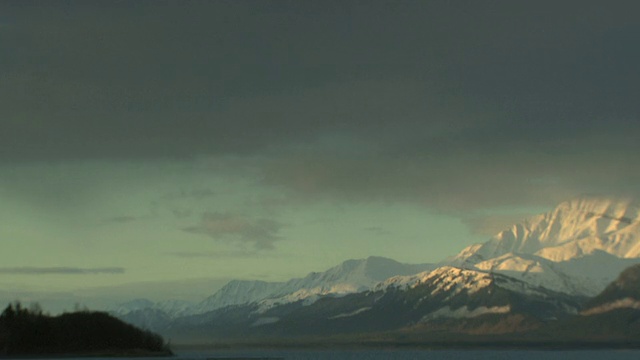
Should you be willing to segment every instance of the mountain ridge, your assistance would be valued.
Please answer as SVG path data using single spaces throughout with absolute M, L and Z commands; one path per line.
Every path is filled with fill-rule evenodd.
M 177 324 L 170 332 L 174 339 L 186 333 L 189 338 L 203 336 L 200 340 L 213 339 L 222 344 L 269 344 L 286 342 L 289 346 L 311 342 L 319 345 L 336 342 L 345 344 L 402 344 L 475 347 L 487 343 L 492 347 L 549 348 L 582 348 L 585 344 L 599 348 L 621 347 L 626 348 L 640 346 L 636 336 L 640 334 L 640 309 L 634 307 L 614 308 L 605 313 L 586 314 L 580 311 L 588 301 L 584 298 L 554 292 L 501 274 L 451 267 L 442 267 L 419 275 L 394 277 L 372 290 L 339 297 L 326 297 L 310 305 L 288 304 L 272 308 L 263 313 L 254 312 L 256 304 L 220 309 L 203 317 L 194 317 Z M 613 281 L 611 287 L 639 289 L 640 265 L 628 269 L 620 276 L 626 284 Z M 628 281 L 630 271 L 632 279 Z
M 443 289 L 464 290 L 470 300 L 475 290 L 468 287 L 471 280 L 482 293 L 486 283 L 503 285 L 501 291 L 509 299 L 541 309 L 553 309 L 553 316 L 578 312 L 575 304 L 583 299 L 597 295 L 627 267 L 640 261 L 636 253 L 640 247 L 640 211 L 634 202 L 593 198 L 563 202 L 549 212 L 532 217 L 499 233 L 487 242 L 466 247 L 457 255 L 436 264 L 403 264 L 391 259 L 373 256 L 368 258 L 347 260 L 322 272 L 312 272 L 303 277 L 281 282 L 234 280 L 200 303 L 181 313 L 169 314 L 159 309 L 140 309 L 127 314 L 128 319 L 162 327 L 176 326 L 206 328 L 210 322 L 235 323 L 239 332 L 249 329 L 278 329 L 288 321 L 294 323 L 299 320 L 280 321 L 295 313 L 314 321 L 347 321 L 346 319 L 364 319 L 366 323 L 375 324 L 377 320 L 369 317 L 378 306 L 367 294 L 379 293 L 383 298 L 390 292 L 412 292 L 422 284 L 435 281 L 440 284 L 421 296 L 434 307 L 435 297 L 443 301 L 439 309 L 430 309 L 429 321 L 441 321 L 445 318 L 475 318 L 479 316 L 510 316 L 512 327 L 524 318 L 529 327 L 544 319 L 534 319 L 542 313 L 521 308 L 514 316 L 513 305 L 506 307 L 505 302 L 492 302 L 489 296 L 471 306 L 445 302 L 453 299 L 438 298 L 437 294 Z M 321 319 L 309 311 L 319 311 L 327 316 Z M 505 284 L 520 284 L 511 288 L 504 288 Z M 416 313 L 406 308 L 407 315 Z M 395 302 L 396 306 L 404 307 L 401 302 Z M 563 301 L 571 306 L 559 306 Z M 354 300 L 353 306 L 344 302 Z M 623 303 L 615 306 L 628 306 Z
M 629 308 L 630 309 L 640 309 L 640 263 L 628 268 L 621 272 L 617 279 L 610 284 L 598 295 L 589 301 L 586 305 L 583 314 L 590 315 L 608 312 L 617 309 Z
M 388 258 L 377 256 L 372 256 L 362 259 L 350 259 L 343 262 L 322 272 L 311 272 L 304 277 L 296 278 L 281 282 L 270 282 L 259 280 L 231 280 L 212 295 L 196 304 L 170 307 L 167 301 L 156 303 L 147 299 L 137 299 L 121 304 L 111 312 L 128 320 L 138 323 L 144 319 L 145 324 L 154 323 L 165 323 L 168 319 L 184 316 L 202 314 L 226 307 L 256 303 L 260 305 L 260 311 L 264 311 L 276 305 L 300 301 L 305 301 L 309 304 L 324 296 L 343 296 L 347 294 L 368 290 L 379 282 L 396 275 L 407 275 L 434 268 L 434 264 L 404 264 Z M 154 320 L 154 315 L 160 318 Z
M 613 200 L 601 198 L 572 199 L 560 204 L 549 212 L 531 217 L 500 232 L 487 242 L 466 247 L 455 256 L 441 263 L 466 268 L 500 272 L 512 276 L 555 290 L 584 295 L 595 295 L 600 291 L 625 268 L 635 262 L 640 255 L 640 209 L 633 200 Z
M 596 249 L 605 251 L 621 258 L 640 258 L 640 244 L 637 240 L 640 230 L 640 210 L 633 200 L 614 200 L 599 198 L 566 200 L 551 211 L 528 218 L 521 223 L 512 225 L 509 229 L 503 230 L 485 243 L 472 245 L 462 250 L 452 261 L 464 261 L 474 256 L 487 259 L 510 253 L 521 253 L 535 255 L 557 262 L 587 254 Z M 562 249 L 565 254 L 558 254 Z
M 579 312 L 580 298 L 529 285 L 521 281 L 503 275 L 451 267 L 442 267 L 434 270 L 423 272 L 421 276 L 399 276 L 388 280 L 385 286 L 381 285 L 369 291 L 348 294 L 342 297 L 325 297 L 310 304 L 297 303 L 281 304 L 263 311 L 257 311 L 258 303 L 220 309 L 200 316 L 180 319 L 168 331 L 174 340 L 183 336 L 191 337 L 205 334 L 221 339 L 248 338 L 255 339 L 277 337 L 296 338 L 307 336 L 324 336 L 340 334 L 367 333 L 379 331 L 391 331 L 421 324 L 439 324 L 443 321 L 480 318 L 488 316 L 523 316 L 537 322 L 552 318 L 560 318 Z

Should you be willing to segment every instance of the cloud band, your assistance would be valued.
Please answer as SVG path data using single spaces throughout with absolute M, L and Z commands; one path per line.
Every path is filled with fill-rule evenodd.
M 121 274 L 125 273 L 125 269 L 120 267 L 90 268 L 60 267 L 6 267 L 4 268 L 0 268 L 0 274 L 25 275 L 47 275 L 51 274 L 62 275 L 84 275 L 107 274 Z

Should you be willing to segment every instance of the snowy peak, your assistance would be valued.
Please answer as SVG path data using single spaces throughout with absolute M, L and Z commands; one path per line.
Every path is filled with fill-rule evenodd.
M 110 309 L 110 312 L 117 314 L 125 314 L 130 312 L 152 307 L 156 304 L 152 301 L 147 299 L 139 298 L 122 303 L 116 305 L 115 308 Z
M 434 266 L 430 264 L 420 264 L 416 265 L 408 264 L 404 264 L 388 258 L 371 256 L 363 261 L 362 266 L 364 275 L 369 278 L 376 281 L 382 281 L 392 276 L 401 275 L 408 275 L 423 271 Z
M 136 313 L 153 312 L 161 313 L 169 317 L 179 316 L 184 314 L 194 305 L 190 302 L 182 300 L 165 300 L 156 302 L 146 299 L 135 299 L 117 305 L 116 307 L 110 310 L 110 312 L 118 316 Z
M 582 199 L 565 202 L 561 204 L 551 213 L 532 219 L 530 228 L 537 230 L 533 238 L 538 240 L 542 246 L 537 251 L 538 255 L 554 261 L 562 261 L 588 254 L 596 250 L 601 250 L 622 258 L 634 258 L 640 255 L 638 246 L 640 214 L 638 207 L 629 200 Z
M 498 274 L 481 271 L 464 269 L 448 266 L 444 266 L 433 270 L 409 276 L 398 276 L 390 278 L 376 285 L 375 290 L 387 290 L 391 288 L 406 290 L 415 288 L 419 286 L 427 286 L 432 287 L 431 296 L 435 296 L 439 294 L 446 293 L 449 297 L 457 295 L 464 292 L 468 294 L 473 294 L 490 286 L 496 286 L 520 293 L 537 294 L 542 294 L 541 290 L 522 281 Z
M 285 282 L 244 281 L 236 280 L 230 282 L 190 311 L 193 314 L 203 313 L 227 306 L 255 303 L 259 303 L 262 311 L 278 304 L 293 302 L 304 300 L 308 303 L 315 301 L 318 297 L 327 295 L 338 296 L 368 290 L 379 282 L 392 276 L 412 274 L 435 267 L 430 264 L 403 264 L 391 259 L 373 256 L 366 259 L 348 260 L 323 272 L 313 272 L 302 278 L 295 278 Z
M 199 314 L 208 312 L 220 308 L 233 305 L 238 305 L 256 302 L 268 297 L 275 296 L 279 291 L 283 284 L 278 282 L 253 281 L 243 280 L 232 280 L 211 296 L 207 298 L 197 305 L 187 311 L 192 314 Z
M 375 286 L 374 290 L 388 290 L 391 288 L 402 290 L 406 290 L 413 289 L 419 286 L 427 284 L 432 287 L 431 296 L 437 295 L 441 293 L 450 293 L 450 296 L 454 296 L 464 291 L 471 294 L 492 284 L 494 279 L 491 274 L 479 271 L 462 269 L 450 266 L 444 266 L 431 271 L 426 271 L 418 274 L 407 276 L 395 276 L 384 281 Z
M 224 295 L 230 295 L 235 297 L 240 296 L 244 296 L 248 299 L 255 297 L 259 297 L 272 292 L 273 290 L 278 288 L 283 283 L 275 282 L 270 282 L 254 280 L 232 280 L 217 292 L 217 294 Z
M 597 294 L 625 268 L 635 262 L 640 255 L 640 209 L 636 203 L 630 200 L 615 200 L 600 198 L 589 198 L 573 200 L 562 203 L 550 212 L 532 217 L 501 232 L 485 243 L 469 246 L 445 264 L 466 268 L 501 273 L 528 282 L 533 285 L 546 287 L 553 290 L 572 294 L 593 296 Z
M 305 300 L 305 304 L 311 304 L 321 296 L 340 296 L 369 290 L 379 282 L 393 276 L 413 274 L 436 267 L 432 264 L 403 264 L 388 258 L 372 256 L 366 259 L 348 260 L 324 272 L 312 272 L 303 278 L 293 279 L 285 283 L 280 290 L 280 295 L 264 299 L 260 303 L 260 311 L 264 311 L 278 304 L 287 303 Z
M 373 256 L 366 259 L 348 260 L 324 272 L 318 273 L 311 273 L 303 278 L 290 280 L 285 285 L 283 291 L 289 293 L 301 289 L 311 289 L 318 288 L 328 290 L 337 286 L 346 290 L 345 292 L 354 292 L 367 290 L 379 282 L 393 276 L 414 274 L 425 270 L 434 268 L 433 264 L 423 264 L 417 265 L 407 264 L 403 264 L 391 259 Z
M 444 266 L 431 271 L 427 271 L 413 275 L 407 276 L 396 276 L 388 279 L 376 285 L 375 290 L 385 290 L 390 288 L 403 289 L 410 289 L 425 283 L 432 283 L 438 285 L 437 292 L 449 290 L 454 287 L 462 289 L 472 290 L 485 287 L 491 283 L 492 277 L 489 273 L 471 270 L 467 270 L 449 266 Z
M 594 215 L 603 216 L 626 223 L 637 219 L 640 208 L 636 202 L 630 199 L 616 199 L 594 197 L 577 199 L 564 202 L 557 206 L 556 212 L 573 213 L 582 213 L 593 216 Z
M 501 256 L 509 253 L 537 255 L 556 262 L 568 260 L 590 254 L 596 250 L 604 251 L 621 258 L 634 258 L 640 256 L 640 211 L 636 203 L 629 200 L 613 200 L 598 198 L 572 200 L 562 203 L 548 213 L 532 217 L 501 232 L 485 244 L 472 246 L 465 249 L 453 260 L 460 264 L 466 262 L 472 263 Z
M 529 314 L 543 319 L 554 318 L 578 312 L 579 304 L 575 297 L 569 296 L 541 287 L 534 286 L 523 281 L 499 274 L 475 270 L 463 269 L 444 265 L 436 270 L 410 276 L 399 276 L 388 279 L 375 287 L 374 291 L 382 292 L 381 298 L 387 296 L 400 297 L 399 303 L 421 310 L 421 323 L 440 318 L 469 318 L 487 314 L 503 314 L 512 313 Z

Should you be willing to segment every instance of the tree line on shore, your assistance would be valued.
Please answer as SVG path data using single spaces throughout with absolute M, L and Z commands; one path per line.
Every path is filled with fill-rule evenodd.
M 52 316 L 43 313 L 42 309 L 36 304 L 26 308 L 18 302 L 8 304 L 0 316 L 0 355 L 34 354 L 109 354 L 146 353 L 167 354 L 171 353 L 168 345 L 161 336 L 126 323 L 104 312 L 83 310 Z

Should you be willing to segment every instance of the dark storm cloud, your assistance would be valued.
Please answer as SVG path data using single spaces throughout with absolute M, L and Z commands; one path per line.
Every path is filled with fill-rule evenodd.
M 294 155 L 271 162 L 264 168 L 263 182 L 268 185 L 279 186 L 289 191 L 292 199 L 313 200 L 329 198 L 361 202 L 366 201 L 412 202 L 450 211 L 465 211 L 485 207 L 527 204 L 534 206 L 549 206 L 573 197 L 585 195 L 640 196 L 640 192 L 635 184 L 640 180 L 640 170 L 631 165 L 635 162 L 636 152 L 608 151 L 603 148 L 594 148 L 591 144 L 594 140 L 583 140 L 576 151 L 559 155 L 548 149 L 531 150 L 514 146 L 511 152 L 487 154 L 479 153 L 470 153 L 460 150 L 447 154 L 397 157 L 387 156 L 349 156 L 327 153 L 308 155 Z
M 107 274 L 121 274 L 125 273 L 125 269 L 120 267 L 94 268 L 57 267 L 7 267 L 3 268 L 0 268 L 0 274 L 13 275 L 84 275 Z
M 633 165 L 640 146 L 635 134 L 640 133 L 640 47 L 634 46 L 640 33 L 635 1 L 546 1 L 524 2 L 498 1 L 464 2 L 373 1 L 365 3 L 338 1 L 273 2 L 269 1 L 217 2 L 3 2 L 0 36 L 6 54 L 0 60 L 0 159 L 4 161 L 55 161 L 69 159 L 139 159 L 239 155 L 246 158 L 258 156 L 265 160 L 258 167 L 265 184 L 283 186 L 299 198 L 336 197 L 349 200 L 376 199 L 409 200 L 451 209 L 519 203 L 550 203 L 584 193 L 635 194 L 640 173 Z M 335 144 L 325 139 L 344 139 Z
M 224 241 L 238 242 L 242 244 L 251 244 L 258 250 L 269 249 L 273 248 L 275 242 L 282 238 L 277 234 L 284 225 L 276 221 L 268 219 L 250 219 L 240 215 L 228 213 L 205 213 L 202 217 L 201 222 L 197 225 L 185 228 L 183 230 L 190 233 L 207 235 L 217 240 Z
M 273 143 L 301 142 L 327 132 L 344 132 L 363 136 L 372 141 L 417 137 L 413 140 L 431 141 L 429 132 L 435 122 L 468 119 L 500 129 L 499 138 L 523 137 L 525 141 L 577 131 L 592 132 L 603 129 L 622 134 L 638 114 L 637 90 L 639 50 L 633 45 L 640 29 L 631 10 L 632 2 L 546 2 L 516 3 L 504 1 L 454 2 L 373 1 L 365 4 L 353 2 L 190 2 L 184 5 L 170 2 L 16 2 L 3 2 L 4 22 L 12 24 L 0 33 L 6 52 L 2 59 L 0 155 L 6 160 L 85 158 L 135 158 L 189 156 L 205 153 L 256 152 Z M 401 84 L 408 79 L 421 85 L 400 87 L 398 96 L 374 89 L 350 95 L 350 84 L 365 82 L 386 86 L 391 80 Z M 352 108 L 338 96 L 329 96 L 334 91 L 355 99 Z M 311 90 L 326 88 L 328 96 Z M 518 134 L 521 125 L 528 131 Z M 475 144 L 482 151 L 487 145 Z

